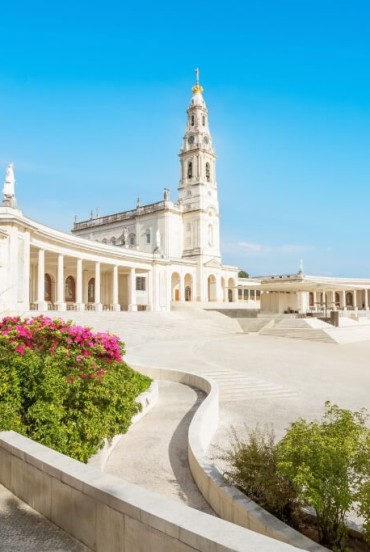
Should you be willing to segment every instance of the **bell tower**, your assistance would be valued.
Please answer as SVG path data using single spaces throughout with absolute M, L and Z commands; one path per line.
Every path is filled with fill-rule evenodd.
M 219 227 L 219 210 L 216 177 L 216 157 L 212 142 L 212 138 L 209 127 L 208 112 L 203 95 L 203 88 L 200 84 L 199 77 L 199 69 L 195 69 L 196 81 L 192 89 L 193 93 L 187 113 L 187 124 L 182 147 L 179 154 L 181 169 L 179 188 L 179 202 L 183 209 L 183 257 L 198 258 L 202 255 L 204 261 L 212 259 L 220 262 Z

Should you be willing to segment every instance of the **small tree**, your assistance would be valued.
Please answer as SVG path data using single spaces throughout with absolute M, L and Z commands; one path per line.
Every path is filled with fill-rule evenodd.
M 241 270 L 238 273 L 238 277 L 241 278 L 249 278 L 249 273 L 245 272 L 247 271 Z
M 314 508 L 317 516 L 320 543 L 332 547 L 337 550 L 343 550 L 347 533 L 344 521 L 346 515 L 357 503 L 364 485 L 369 478 L 370 469 L 370 450 L 369 429 L 365 426 L 367 415 L 364 410 L 353 412 L 325 402 L 325 414 L 322 422 L 308 422 L 302 418 L 293 423 L 277 448 L 278 470 L 290 479 L 295 486 L 303 503 Z
M 225 475 L 229 482 L 236 486 L 250 498 L 274 515 L 287 522 L 294 523 L 296 513 L 299 507 L 296 491 L 286 476 L 277 472 L 277 466 L 276 447 L 274 433 L 270 426 L 265 426 L 262 430 L 258 425 L 256 429 L 248 431 L 248 438 L 244 441 L 240 440 L 234 430 L 232 446 L 222 458 L 228 463 L 229 468 Z

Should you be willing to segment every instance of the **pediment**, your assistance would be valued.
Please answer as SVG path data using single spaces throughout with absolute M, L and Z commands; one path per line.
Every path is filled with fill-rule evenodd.
M 205 267 L 212 268 L 220 268 L 221 264 L 217 259 L 212 259 L 208 261 L 204 264 Z

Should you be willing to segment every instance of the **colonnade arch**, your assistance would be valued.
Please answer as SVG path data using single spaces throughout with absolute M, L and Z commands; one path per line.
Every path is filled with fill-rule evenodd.
M 212 302 L 213 301 L 217 301 L 217 283 L 215 275 L 212 274 L 208 276 L 207 285 L 208 283 L 208 301 Z
M 191 274 L 187 273 L 184 278 L 185 296 L 185 301 L 189 302 L 193 300 L 193 278 Z
M 228 302 L 234 302 L 235 300 L 235 281 L 234 279 L 230 277 L 228 280 L 228 296 L 227 298 Z

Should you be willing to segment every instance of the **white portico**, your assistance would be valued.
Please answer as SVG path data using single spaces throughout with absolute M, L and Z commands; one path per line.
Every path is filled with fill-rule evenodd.
M 325 313 L 336 310 L 347 311 L 369 311 L 370 291 L 370 279 L 340 278 L 305 275 L 301 270 L 299 273 L 290 275 L 280 275 L 262 278 L 260 287 L 261 291 L 261 311 L 267 313 L 296 313 L 305 314 Z

